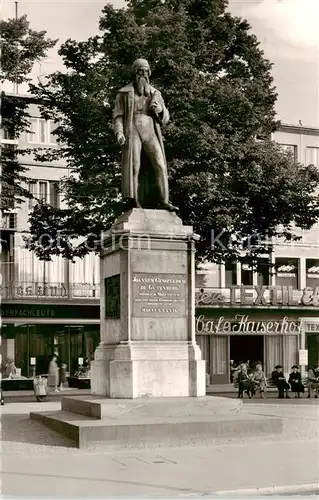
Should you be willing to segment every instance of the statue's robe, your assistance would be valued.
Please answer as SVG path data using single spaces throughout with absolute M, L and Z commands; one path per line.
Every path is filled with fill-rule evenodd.
M 117 95 L 113 115 L 115 135 L 120 132 L 124 134 L 126 141 L 122 154 L 122 195 L 124 199 L 134 199 L 133 176 L 132 145 L 132 133 L 134 109 L 134 89 L 133 82 L 120 90 Z M 155 174 L 149 160 L 144 153 L 142 147 L 141 160 L 141 166 L 139 176 L 139 197 L 141 204 L 144 208 L 155 208 L 158 201 L 158 194 L 155 179 Z M 165 106 L 160 92 L 150 85 L 151 94 L 150 105 L 154 100 L 164 109 L 157 119 L 153 118 L 155 132 L 163 153 L 164 161 L 166 162 L 163 140 L 161 130 L 161 126 L 166 125 L 169 120 L 169 113 Z

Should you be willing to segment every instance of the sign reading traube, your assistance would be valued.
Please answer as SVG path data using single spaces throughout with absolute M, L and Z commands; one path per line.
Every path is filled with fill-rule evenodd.
M 174 318 L 185 317 L 186 313 L 187 285 L 187 279 L 186 275 L 179 274 L 145 273 L 134 273 L 132 278 L 133 316 L 138 317 L 170 317 Z

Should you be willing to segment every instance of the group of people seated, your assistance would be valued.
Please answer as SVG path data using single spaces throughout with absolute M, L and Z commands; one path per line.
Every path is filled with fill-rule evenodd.
M 241 362 L 236 370 L 233 363 L 231 370 L 232 380 L 238 388 L 238 398 L 243 398 L 245 392 L 250 399 L 258 394 L 263 398 L 267 387 L 267 378 L 263 370 L 262 363 L 258 361 L 251 369 L 248 363 Z M 277 365 L 272 373 L 270 383 L 278 389 L 278 399 L 290 398 L 288 391 L 291 391 L 295 398 L 299 398 L 305 391 L 305 387 L 302 381 L 302 377 L 300 371 L 299 366 L 295 365 L 291 368 L 291 372 L 287 381 L 283 371 L 282 365 Z M 313 393 L 318 397 L 319 387 L 319 365 L 315 365 L 312 369 L 309 369 L 307 382 L 308 390 L 308 398 L 311 398 Z
M 262 363 L 258 362 L 254 367 L 250 368 L 249 363 L 241 362 L 234 372 L 232 372 L 232 379 L 234 382 L 236 387 L 238 387 L 238 398 L 243 398 L 245 392 L 250 399 L 258 393 L 259 393 L 260 397 L 264 399 L 264 393 L 266 389 L 267 385 L 267 379 L 263 370 Z
M 289 389 L 295 396 L 295 398 L 300 398 L 300 395 L 305 392 L 305 386 L 302 379 L 299 366 L 294 365 L 287 381 L 283 371 L 282 365 L 277 365 L 272 373 L 271 379 L 273 384 L 277 387 L 278 391 L 278 398 L 281 399 L 290 397 L 288 393 Z M 318 398 L 319 384 L 319 366 L 317 363 L 313 368 L 309 369 L 307 378 L 308 398 L 311 398 L 313 393 L 315 393 L 315 398 Z

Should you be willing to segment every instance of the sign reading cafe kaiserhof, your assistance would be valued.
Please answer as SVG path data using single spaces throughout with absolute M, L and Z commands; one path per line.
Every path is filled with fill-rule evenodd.
M 187 285 L 187 275 L 155 273 L 157 274 L 139 273 L 134 273 L 132 277 L 132 289 L 133 311 L 133 316 L 138 317 L 169 317 L 176 318 L 185 317 L 186 311 Z
M 221 316 L 215 319 L 209 318 L 202 314 L 196 317 L 195 326 L 197 335 L 209 335 L 218 334 L 216 335 L 226 334 L 230 335 L 234 334 L 243 335 L 247 334 L 264 335 L 274 335 L 278 334 L 285 335 L 296 335 L 300 333 L 301 329 L 300 321 L 292 321 L 286 316 L 276 320 L 259 320 L 251 319 L 247 314 L 238 314 L 232 319 Z

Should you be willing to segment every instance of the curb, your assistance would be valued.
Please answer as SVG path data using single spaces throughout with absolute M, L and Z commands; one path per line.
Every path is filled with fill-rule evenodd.
M 214 492 L 205 496 L 211 495 L 212 496 L 227 496 L 244 497 L 247 495 L 262 495 L 291 494 L 301 494 L 307 492 L 307 493 L 311 492 L 316 493 L 319 489 L 319 480 L 317 483 L 277 486 L 273 485 L 268 487 L 260 488 L 245 489 L 235 490 L 225 490 Z

